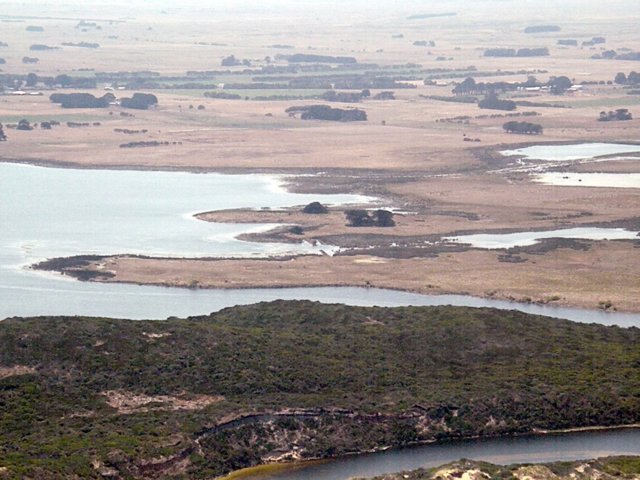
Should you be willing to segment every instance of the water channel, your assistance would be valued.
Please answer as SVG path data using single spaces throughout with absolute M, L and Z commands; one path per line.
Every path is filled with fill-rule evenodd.
M 543 435 L 448 442 L 403 449 L 395 449 L 377 453 L 344 457 L 322 464 L 312 464 L 305 468 L 283 472 L 271 475 L 247 476 L 246 479 L 292 480 L 345 480 L 355 477 L 368 477 L 424 467 L 434 467 L 463 458 L 486 461 L 497 464 L 530 463 L 540 463 L 589 459 L 615 455 L 640 455 L 640 429 L 617 430 Z

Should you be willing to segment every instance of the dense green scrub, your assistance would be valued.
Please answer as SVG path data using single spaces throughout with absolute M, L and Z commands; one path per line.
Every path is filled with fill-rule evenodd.
M 514 311 L 447 307 L 368 308 L 279 301 L 229 309 L 208 316 L 160 321 L 137 321 L 71 317 L 12 319 L 0 322 L 0 477 L 67 478 L 74 474 L 87 479 L 109 474 L 130 478 L 168 476 L 202 478 L 275 459 L 320 457 L 442 438 L 520 433 L 538 429 L 627 424 L 640 421 L 640 331 L 538 317 Z M 126 412 L 108 405 L 106 391 L 157 396 Z M 214 400 L 193 408 L 170 402 L 162 395 L 184 400 L 196 400 L 203 394 Z
M 466 473 L 470 478 L 474 478 L 514 480 L 518 478 L 527 478 L 533 480 L 600 480 L 623 479 L 637 479 L 640 474 L 640 457 L 608 457 L 595 460 L 568 462 L 559 462 L 537 465 L 495 465 L 486 462 L 463 460 L 431 469 L 419 469 L 413 471 L 382 475 L 368 480 L 452 480 L 461 478 Z

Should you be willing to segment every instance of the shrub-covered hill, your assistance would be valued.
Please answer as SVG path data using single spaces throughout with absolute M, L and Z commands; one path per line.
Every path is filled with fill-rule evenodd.
M 208 316 L 160 321 L 137 321 L 71 317 L 12 319 L 0 322 L 0 478 L 67 478 L 72 475 L 93 479 L 106 475 L 125 478 L 156 478 L 164 476 L 203 478 L 276 459 L 321 457 L 442 438 L 504 434 L 579 426 L 628 424 L 640 421 L 640 330 L 577 323 L 498 310 L 449 307 L 368 308 L 279 301 L 227 309 Z

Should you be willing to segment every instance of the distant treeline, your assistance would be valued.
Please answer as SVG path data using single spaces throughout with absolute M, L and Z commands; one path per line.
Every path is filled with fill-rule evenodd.
M 82 41 L 84 42 L 73 43 L 75 42 L 63 42 L 62 45 L 65 46 L 75 47 L 86 48 L 91 48 L 93 49 L 98 48 L 101 46 L 97 43 L 93 43 L 87 42 Z
M 277 55 L 276 58 L 285 60 L 291 63 L 320 63 L 343 64 L 353 64 L 357 63 L 356 58 L 352 57 L 319 55 L 313 54 L 307 54 L 297 53 L 299 54 L 287 55 Z
M 567 76 L 553 76 L 545 83 L 539 81 L 535 77 L 531 76 L 524 82 L 489 82 L 485 83 L 481 82 L 476 82 L 473 77 L 468 77 L 453 88 L 452 93 L 458 96 L 465 96 L 483 94 L 487 95 L 501 92 L 516 91 L 520 89 L 548 87 L 550 92 L 556 94 L 562 94 L 572 87 L 573 83 Z M 537 106 L 531 104 L 527 106 Z
M 119 148 L 130 148 L 151 147 L 163 146 L 176 145 L 181 144 L 181 142 L 157 141 L 138 141 L 136 142 L 131 142 L 119 145 Z
M 222 92 L 211 92 L 207 91 L 209 92 L 204 92 L 204 97 L 211 98 L 219 99 L 223 99 L 238 100 L 242 98 L 241 96 L 237 94 L 233 94 Z
M 491 57 L 524 57 L 545 56 L 549 56 L 549 50 L 545 46 L 540 48 L 522 48 L 517 50 L 512 48 L 496 48 L 488 49 L 484 52 L 484 56 Z
M 48 76 L 40 76 L 34 73 L 27 74 L 0 74 L 0 86 L 11 88 L 18 88 L 24 84 L 27 86 L 35 86 L 36 84 L 41 83 L 49 88 L 54 87 L 88 89 L 95 89 L 97 85 L 96 79 L 87 77 L 72 77 L 65 74 L 54 77 Z

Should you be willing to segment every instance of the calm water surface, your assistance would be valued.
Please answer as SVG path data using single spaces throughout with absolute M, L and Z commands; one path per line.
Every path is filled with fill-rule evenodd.
M 316 200 L 331 204 L 368 201 L 368 198 L 350 195 L 302 195 L 289 193 L 280 188 L 273 177 L 258 175 L 228 175 L 167 172 L 56 169 L 0 163 L 0 267 L 0 319 L 12 316 L 65 315 L 103 316 L 138 319 L 158 319 L 206 314 L 229 306 L 281 299 L 301 299 L 366 306 L 451 305 L 513 309 L 577 321 L 629 326 L 640 325 L 640 315 L 523 304 L 457 295 L 428 296 L 388 290 L 346 287 L 221 290 L 195 290 L 134 285 L 79 282 L 56 274 L 27 270 L 25 266 L 46 258 L 82 254 L 135 253 L 178 256 L 264 255 L 326 249 L 326 246 L 267 244 L 244 242 L 234 239 L 238 234 L 263 226 L 218 224 L 194 220 L 193 212 L 231 208 L 275 208 L 305 204 Z
M 502 151 L 501 154 L 507 156 L 521 155 L 526 159 L 532 159 L 554 161 L 562 161 L 586 159 L 592 159 L 598 157 L 612 155 L 621 155 L 640 152 L 640 145 L 626 144 L 600 143 L 582 143 L 584 144 L 562 145 L 536 145 L 518 149 L 508 150 Z
M 630 429 L 604 432 L 582 432 L 578 433 L 452 442 L 342 458 L 325 464 L 311 466 L 303 469 L 258 478 L 280 480 L 344 480 L 354 477 L 367 477 L 423 467 L 434 467 L 463 458 L 486 461 L 497 464 L 532 463 L 578 460 L 614 455 L 640 455 L 640 429 Z
M 564 186 L 598 187 L 621 188 L 640 188 L 640 174 L 636 173 L 575 173 L 553 172 L 547 172 L 532 176 L 533 181 L 549 185 Z
M 554 238 L 580 239 L 593 240 L 631 240 L 638 239 L 638 232 L 617 228 L 579 227 L 575 228 L 545 231 L 520 232 L 501 234 L 474 234 L 444 238 L 445 241 L 467 244 L 477 248 L 488 249 L 505 249 L 509 248 L 534 245 L 543 239 Z

